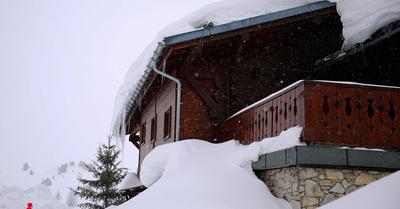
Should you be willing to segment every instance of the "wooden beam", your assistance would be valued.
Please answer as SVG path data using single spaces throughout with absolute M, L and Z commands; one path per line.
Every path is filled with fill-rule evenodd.
M 189 82 L 195 89 L 200 95 L 202 98 L 211 109 L 215 109 L 217 107 L 217 103 L 214 100 L 207 92 L 194 76 L 193 76 L 189 74 L 185 74 L 186 79 L 189 81 Z

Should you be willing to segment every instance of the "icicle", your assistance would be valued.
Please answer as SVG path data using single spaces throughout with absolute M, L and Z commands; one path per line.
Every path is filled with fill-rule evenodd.
M 112 134 L 115 139 L 116 143 L 116 146 L 121 149 L 121 156 L 122 154 L 121 161 L 121 166 L 123 166 L 124 156 L 124 146 L 126 131 L 125 126 L 126 128 L 125 120 L 126 116 L 125 115 L 125 111 L 121 111 L 121 112 L 117 118 L 113 127 L 114 127 L 113 132 Z

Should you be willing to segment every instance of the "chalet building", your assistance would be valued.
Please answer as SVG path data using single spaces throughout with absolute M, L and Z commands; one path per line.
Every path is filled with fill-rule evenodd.
M 334 3 L 318 2 L 312 4 L 225 24 L 167 37 L 160 43 L 141 80 L 127 112 L 126 133 L 131 135 L 130 140 L 140 150 L 139 167 L 144 158 L 154 147 L 175 141 L 195 138 L 217 143 L 235 139 L 247 144 L 277 135 L 282 131 L 294 126 L 303 126 L 301 141 L 307 142 L 307 146 L 293 148 L 262 156 L 254 166 L 255 173 L 271 188 L 272 193 L 289 201 L 295 209 L 319 206 L 344 195 L 395 170 L 400 169 L 400 87 L 400 48 L 400 25 L 397 21 L 377 31 L 370 39 L 346 51 L 342 50 L 342 25 Z M 380 148 L 386 151 L 357 150 L 350 147 Z

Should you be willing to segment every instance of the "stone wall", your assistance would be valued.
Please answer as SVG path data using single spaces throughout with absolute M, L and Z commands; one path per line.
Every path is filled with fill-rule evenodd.
M 316 208 L 348 194 L 357 189 L 372 182 L 390 174 L 390 172 L 360 170 L 344 169 L 312 168 L 296 166 L 261 171 L 255 171 L 257 176 L 268 186 L 272 194 L 278 197 L 285 199 L 292 204 L 293 209 L 309 209 Z

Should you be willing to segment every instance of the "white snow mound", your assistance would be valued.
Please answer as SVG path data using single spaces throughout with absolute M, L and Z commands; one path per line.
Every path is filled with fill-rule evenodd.
M 278 137 L 264 139 L 262 142 L 257 142 L 250 145 L 242 145 L 237 141 L 232 140 L 221 144 L 214 144 L 201 140 L 191 139 L 159 146 L 147 155 L 142 164 L 140 176 L 142 183 L 149 188 L 131 200 L 117 207 L 119 209 L 145 208 L 149 209 L 164 208 L 187 209 L 219 209 L 223 208 L 236 209 L 250 208 L 255 209 L 275 209 L 290 209 L 290 205 L 285 200 L 276 198 L 271 194 L 267 186 L 255 176 L 251 168 L 252 162 L 256 161 L 261 154 L 272 152 L 299 145 L 299 138 L 302 128 L 295 127 L 284 132 Z

